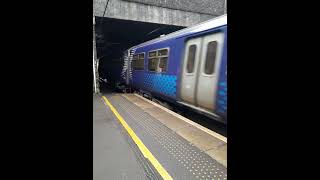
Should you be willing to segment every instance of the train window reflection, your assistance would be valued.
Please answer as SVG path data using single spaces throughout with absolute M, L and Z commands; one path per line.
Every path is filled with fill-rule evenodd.
M 158 52 L 158 56 L 167 56 L 168 54 L 168 49 L 162 49 L 164 50 L 159 50 Z
M 209 42 L 207 46 L 207 50 L 205 63 L 205 67 L 204 71 L 206 75 L 207 74 L 210 75 L 214 73 L 216 57 L 217 47 L 217 41 L 213 41 Z
M 162 57 L 164 58 L 160 58 L 159 67 L 158 72 L 166 72 L 167 70 L 167 59 L 169 58 L 165 57 Z
M 149 71 L 156 71 L 157 67 L 158 59 L 156 58 L 151 58 L 153 59 L 149 59 L 148 66 Z
M 151 51 L 153 52 L 149 52 L 149 57 L 155 57 L 156 55 L 156 51 Z
M 197 49 L 196 45 L 193 45 L 189 46 L 188 56 L 187 63 L 187 73 L 193 73 L 194 69 L 195 57 L 196 53 L 196 49 Z
M 166 48 L 164 49 L 154 50 L 149 52 L 148 55 L 148 67 L 149 71 L 153 71 L 162 73 L 167 71 L 168 58 L 169 50 L 170 49 Z
M 133 69 L 136 70 L 144 70 L 144 53 L 140 53 L 140 54 L 133 55 L 133 62 L 132 60 L 133 65 Z

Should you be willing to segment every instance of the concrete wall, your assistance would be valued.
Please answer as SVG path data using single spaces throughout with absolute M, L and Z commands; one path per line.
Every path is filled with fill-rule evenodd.
M 180 26 L 190 26 L 204 21 L 223 14 L 224 10 L 224 0 L 202 0 L 189 2 L 189 0 L 152 0 L 109 0 L 108 7 L 105 14 L 105 17 L 120 19 L 139 21 L 146 22 L 154 23 L 175 25 Z M 93 8 L 95 16 L 102 17 L 107 0 L 93 0 L 94 6 Z M 206 13 L 199 13 L 199 11 L 202 12 L 208 12 Z M 193 6 L 192 10 L 189 6 Z M 200 2 L 207 2 L 201 4 Z
M 156 6 L 161 7 L 179 10 L 204 14 L 215 15 L 219 15 L 223 14 L 224 10 L 224 8 L 225 0 L 125 0 L 128 1 L 140 3 Z

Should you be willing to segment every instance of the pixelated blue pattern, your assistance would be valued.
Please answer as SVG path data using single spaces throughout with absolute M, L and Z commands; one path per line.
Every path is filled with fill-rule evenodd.
M 177 77 L 174 75 L 159 74 L 147 73 L 145 76 L 144 81 L 145 87 L 153 91 L 155 91 L 162 94 L 173 97 L 176 97 L 176 83 Z
M 218 100 L 217 102 L 218 106 L 218 111 L 219 113 L 223 113 L 223 114 L 227 112 L 227 82 L 223 81 L 225 82 L 221 82 L 219 83 Z

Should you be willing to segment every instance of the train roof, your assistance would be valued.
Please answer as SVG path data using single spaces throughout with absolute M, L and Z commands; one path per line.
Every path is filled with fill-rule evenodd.
M 129 50 L 131 49 L 140 47 L 154 43 L 169 39 L 174 38 L 192 33 L 195 33 L 203 31 L 217 27 L 222 26 L 227 24 L 227 14 L 221 16 L 208 20 L 196 25 L 182 29 L 178 31 L 165 35 L 165 36 L 150 40 L 135 46 L 131 47 Z

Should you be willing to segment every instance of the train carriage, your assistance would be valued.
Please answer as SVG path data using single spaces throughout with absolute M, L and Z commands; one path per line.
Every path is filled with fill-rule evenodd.
M 126 59 L 127 63 L 123 71 L 123 76 L 126 80 L 127 85 L 135 89 L 180 105 L 186 106 L 210 116 L 219 121 L 227 123 L 227 15 L 224 15 L 202 23 L 161 37 L 135 46 L 127 50 Z

